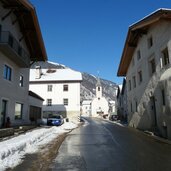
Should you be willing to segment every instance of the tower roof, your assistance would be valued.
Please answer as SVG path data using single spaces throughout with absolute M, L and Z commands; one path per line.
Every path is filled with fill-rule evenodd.
M 96 88 L 97 87 L 101 87 L 101 85 L 100 78 L 97 78 Z

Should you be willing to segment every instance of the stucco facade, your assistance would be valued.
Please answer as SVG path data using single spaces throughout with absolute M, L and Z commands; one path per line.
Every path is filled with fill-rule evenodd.
M 99 78 L 96 85 L 96 97 L 92 100 L 91 107 L 91 116 L 95 117 L 99 116 L 108 115 L 109 111 L 109 106 L 108 102 L 104 96 L 103 98 L 102 91 L 102 87 L 100 83 L 100 82 Z
M 23 32 L 24 24 L 25 20 L 19 20 L 16 14 L 20 13 L 21 15 L 23 12 L 23 8 L 29 11 L 26 15 L 35 15 L 34 11 L 32 14 L 31 11 L 34 10 L 33 6 L 27 2 L 20 2 L 15 0 L 11 4 L 8 1 L 0 2 L 0 19 L 1 17 L 0 24 L 0 127 L 5 127 L 5 124 L 7 117 L 10 117 L 11 125 L 21 125 L 30 123 L 28 112 L 29 112 L 29 98 L 28 94 L 29 84 L 29 71 L 30 61 L 32 61 L 31 56 L 33 55 L 33 51 L 28 47 L 31 42 L 27 37 L 25 32 Z M 16 6 L 10 13 L 10 4 Z M 45 59 L 47 57 L 43 56 L 39 59 Z M 9 5 L 9 7 L 4 8 L 5 5 Z M 36 29 L 33 34 L 37 34 Z M 33 22 L 31 18 L 29 22 Z M 29 35 L 31 37 L 32 30 Z M 28 4 L 27 8 L 25 5 Z M 35 37 L 35 42 L 37 39 Z M 38 22 L 37 19 L 35 22 Z M 29 9 L 27 9 L 29 5 Z
M 171 60 L 171 21 L 166 19 L 171 15 L 171 10 L 162 9 L 155 12 L 146 18 L 141 21 L 130 27 L 129 31 L 139 29 L 137 32 L 140 30 L 136 43 L 132 41 L 135 45 L 128 68 L 125 74 L 126 75 L 128 110 L 128 117 L 129 125 L 133 127 L 141 129 L 146 130 L 158 131 L 162 136 L 171 139 L 171 102 L 170 104 L 171 94 L 170 92 L 171 88 L 171 72 L 167 72 L 171 66 L 170 64 Z M 128 52 L 125 47 L 123 58 L 127 56 Z M 122 63 L 120 66 L 119 73 L 123 72 L 122 71 Z M 161 18 L 166 17 L 165 20 Z M 127 42 L 129 38 L 132 39 L 127 37 Z
M 74 71 L 70 69 L 51 69 L 55 71 L 54 73 L 48 73 L 48 69 L 44 69 L 40 72 L 42 73 L 40 78 L 36 80 L 36 71 L 35 69 L 31 69 L 30 83 L 30 87 L 29 89 L 39 95 L 44 99 L 43 106 L 42 111 L 43 109 L 43 116 L 47 118 L 49 114 L 61 114 L 65 117 L 67 117 L 71 119 L 76 119 L 76 121 L 79 114 L 80 116 L 80 84 L 82 80 L 82 78 L 81 73 Z
M 90 100 L 84 100 L 81 105 L 81 114 L 85 116 L 91 116 L 91 105 L 92 101 Z

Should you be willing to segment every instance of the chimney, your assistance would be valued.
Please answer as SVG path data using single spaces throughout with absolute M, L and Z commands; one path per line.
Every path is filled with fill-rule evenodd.
M 36 68 L 35 66 L 36 71 L 35 75 L 36 73 L 35 77 L 36 79 L 40 79 L 42 74 L 41 67 L 42 66 L 36 66 Z

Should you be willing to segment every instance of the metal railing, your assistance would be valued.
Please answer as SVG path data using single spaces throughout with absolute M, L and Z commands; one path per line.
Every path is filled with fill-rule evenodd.
M 29 55 L 20 44 L 9 31 L 4 31 L 0 32 L 0 44 L 6 44 L 12 48 L 19 57 L 19 59 L 27 65 L 29 65 L 30 61 L 30 59 Z

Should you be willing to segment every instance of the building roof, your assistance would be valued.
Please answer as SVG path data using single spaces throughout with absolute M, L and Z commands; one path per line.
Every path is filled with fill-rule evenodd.
M 33 97 L 42 101 L 44 101 L 44 99 L 37 94 L 31 91 L 28 92 L 29 96 Z
M 36 69 L 30 69 L 30 82 L 62 82 L 73 81 L 77 81 L 81 82 L 82 80 L 82 74 L 79 72 L 75 71 L 71 69 L 41 69 L 42 75 L 41 73 L 41 77 L 40 79 L 36 79 Z
M 47 56 L 40 28 L 37 16 L 36 11 L 33 5 L 27 0 L 0 0 L 3 4 L 3 7 L 7 9 L 9 9 L 9 11 L 14 13 L 16 16 L 17 22 L 19 23 L 21 31 L 25 40 L 30 52 L 30 57 L 31 61 L 45 61 L 47 60 Z
M 162 20 L 167 20 L 171 21 L 171 9 L 158 9 L 158 10 L 147 16 L 141 20 L 134 24 L 129 27 L 128 32 L 125 43 L 120 62 L 117 74 L 119 76 L 126 76 L 127 71 L 133 56 L 134 50 L 135 50 L 139 39 L 143 34 L 147 34 L 149 28 L 154 24 Z

